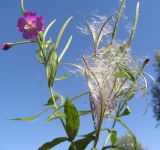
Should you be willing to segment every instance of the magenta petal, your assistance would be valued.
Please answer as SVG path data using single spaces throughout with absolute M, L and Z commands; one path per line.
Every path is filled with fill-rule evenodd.
M 37 27 L 37 31 L 43 31 L 44 29 L 44 17 L 40 16 L 38 18 L 37 16 L 37 21 L 36 25 Z
M 44 17 L 42 16 L 37 16 L 37 21 L 42 22 L 40 23 L 44 24 Z
M 36 16 L 36 13 L 33 11 L 25 11 L 24 16 L 24 17 L 31 16 Z
M 24 27 L 27 23 L 25 19 L 23 18 L 19 18 L 18 22 L 17 23 L 17 28 L 19 32 L 23 32 L 24 31 Z
M 37 35 L 37 31 L 35 30 L 28 30 L 30 31 L 26 31 L 23 33 L 23 37 L 26 39 L 30 39 L 35 40 Z
M 26 16 L 25 19 L 27 22 L 27 23 L 30 22 L 35 22 L 36 20 L 36 16 Z

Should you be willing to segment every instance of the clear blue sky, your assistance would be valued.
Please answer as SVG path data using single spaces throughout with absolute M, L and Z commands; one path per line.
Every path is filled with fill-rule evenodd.
M 0 140 L 0 150 L 35 150 L 43 143 L 51 140 L 56 137 L 64 135 L 64 132 L 60 125 L 59 121 L 51 122 L 47 124 L 42 123 L 50 112 L 43 115 L 38 119 L 30 123 L 9 121 L 5 119 L 7 118 L 22 117 L 34 114 L 41 110 L 48 99 L 49 95 L 47 84 L 44 73 L 44 69 L 36 60 L 35 52 L 38 47 L 34 45 L 20 45 L 13 48 L 6 52 L 1 51 L 0 54 L 0 129 L 1 133 Z M 76 25 L 82 21 L 75 11 L 79 11 L 88 17 L 91 17 L 95 12 L 100 15 L 109 15 L 117 10 L 119 3 L 117 0 L 100 0 L 102 1 L 84 0 L 79 1 L 71 0 L 61 0 L 57 1 L 49 0 L 26 0 L 25 7 L 29 10 L 35 10 L 39 15 L 43 15 L 45 18 L 45 26 L 53 19 L 56 18 L 57 20 L 55 27 L 51 31 L 50 37 L 56 38 L 58 30 L 62 24 L 69 16 L 74 15 L 74 19 L 68 28 L 63 40 L 65 41 L 72 33 L 73 37 L 73 41 L 69 50 L 65 56 L 64 61 L 76 62 L 76 59 L 80 57 L 86 50 L 91 48 L 89 38 L 82 35 L 76 30 Z M 160 21 L 159 17 L 160 11 L 160 0 L 142 0 L 140 6 L 140 14 L 137 32 L 133 44 L 132 53 L 135 57 L 139 58 L 147 56 L 151 59 L 150 63 L 145 69 L 154 76 L 153 59 L 154 51 L 160 48 L 159 36 L 160 34 Z M 156 123 L 153 117 L 152 109 L 150 106 L 147 112 L 144 116 L 142 115 L 145 110 L 145 101 L 141 96 L 137 96 L 131 104 L 132 111 L 132 115 L 123 120 L 130 127 L 144 147 L 148 148 L 150 150 L 160 150 L 160 145 L 159 141 L 160 137 L 160 128 L 155 128 Z M 19 0 L 0 0 L 0 16 L 1 20 L 0 27 L 0 43 L 14 41 L 19 41 L 23 40 L 22 36 L 16 29 L 16 23 L 18 18 L 21 14 L 19 4 Z M 55 87 L 56 91 L 60 91 L 65 95 L 75 95 L 86 90 L 86 86 L 80 78 L 77 82 L 78 76 L 72 76 L 74 77 L 63 82 L 59 82 L 59 85 Z M 129 18 L 130 23 L 132 23 L 136 0 L 128 0 L 125 13 Z M 92 131 L 92 127 L 89 127 L 88 123 L 91 119 L 88 117 L 83 117 L 80 133 L 87 133 L 88 131 Z M 76 102 L 79 110 L 83 110 L 88 107 L 87 97 Z M 67 144 L 63 144 L 54 150 L 62 150 L 67 149 Z M 117 127 L 119 135 L 121 135 L 127 132 L 118 126 Z M 66 72 L 66 67 L 62 67 L 60 73 Z M 150 96 L 148 96 L 148 101 L 150 101 Z M 110 124 L 109 119 L 106 123 Z

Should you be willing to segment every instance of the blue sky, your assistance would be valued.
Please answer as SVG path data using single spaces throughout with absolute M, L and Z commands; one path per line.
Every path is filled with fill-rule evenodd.
M 49 93 L 44 73 L 44 69 L 36 60 L 35 52 L 37 49 L 37 45 L 20 45 L 13 48 L 6 52 L 0 51 L 0 98 L 1 102 L 0 109 L 0 127 L 1 131 L 0 144 L 0 150 L 35 150 L 43 143 L 51 140 L 56 137 L 64 135 L 64 132 L 59 121 L 51 122 L 47 124 L 44 124 L 45 117 L 52 112 L 48 112 L 35 121 L 29 123 L 9 121 L 5 119 L 7 118 L 22 117 L 34 114 L 41 110 L 48 99 Z M 64 62 L 74 62 L 84 54 L 87 50 L 92 48 L 90 43 L 90 38 L 86 37 L 77 31 L 76 26 L 82 22 L 81 18 L 76 14 L 76 10 L 82 12 L 87 18 L 91 17 L 96 13 L 100 15 L 110 15 L 117 10 L 119 3 L 117 0 L 103 0 L 99 1 L 85 0 L 80 1 L 70 0 L 61 0 L 57 1 L 49 0 L 42 1 L 38 0 L 28 0 L 24 3 L 27 10 L 35 10 L 39 15 L 43 15 L 45 18 L 45 25 L 47 25 L 51 20 L 56 18 L 57 22 L 50 32 L 50 36 L 55 39 L 60 28 L 60 27 L 67 18 L 74 15 L 74 19 L 68 27 L 62 42 L 63 47 L 64 43 L 71 34 L 73 35 L 73 41 L 68 52 L 64 58 Z M 159 7 L 160 5 L 160 0 L 142 0 L 140 6 L 140 13 L 137 31 L 132 47 L 132 53 L 137 59 L 147 56 L 151 59 L 150 64 L 146 67 L 146 71 L 155 76 L 154 69 L 154 52 L 160 48 L 159 36 L 160 32 L 160 21 L 159 17 L 160 11 Z M 149 106 L 147 113 L 143 115 L 146 103 L 142 96 L 137 96 L 131 104 L 132 112 L 131 116 L 124 119 L 125 123 L 130 127 L 144 147 L 148 148 L 148 150 L 158 150 L 160 146 L 159 140 L 160 134 L 160 128 L 155 128 L 156 122 L 153 118 L 152 108 Z M 0 43 L 23 40 L 21 33 L 18 33 L 16 26 L 17 19 L 21 16 L 19 0 L 1 0 L 0 11 L 1 24 L 0 25 Z M 71 78 L 56 84 L 55 89 L 65 95 L 73 96 L 86 90 L 86 86 L 82 79 L 77 75 L 73 75 Z M 126 10 L 123 14 L 129 17 L 128 22 L 132 24 L 133 20 L 136 1 L 127 0 Z M 93 130 L 88 124 L 90 117 L 83 117 L 82 122 L 81 133 L 86 133 Z M 88 108 L 88 100 L 86 96 L 78 101 L 75 102 L 79 109 L 83 110 Z M 127 132 L 122 127 L 117 126 L 118 133 L 121 135 Z M 67 149 L 68 144 L 63 144 L 54 150 L 62 150 Z M 68 68 L 62 65 L 60 73 L 64 73 Z M 119 29 L 118 35 L 122 38 L 126 38 L 125 36 L 121 35 L 123 30 Z M 110 125 L 110 120 L 108 120 L 105 125 Z M 148 96 L 149 104 L 151 98 Z M 102 138 L 106 135 L 104 134 Z

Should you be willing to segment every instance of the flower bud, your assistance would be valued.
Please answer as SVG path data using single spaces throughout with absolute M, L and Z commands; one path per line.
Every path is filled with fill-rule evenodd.
M 13 46 L 14 46 L 14 43 L 4 43 L 0 45 L 0 47 L 3 49 L 1 50 L 5 50 L 5 51 L 9 49 Z
M 148 64 L 149 60 L 147 57 L 144 61 L 144 64 Z

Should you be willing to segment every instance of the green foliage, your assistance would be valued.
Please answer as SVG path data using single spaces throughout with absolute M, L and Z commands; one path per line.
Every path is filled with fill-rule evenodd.
M 80 94 L 72 98 L 71 97 L 71 101 L 73 101 L 79 99 L 81 97 L 89 94 L 89 92 L 84 92 Z
M 55 50 L 57 50 L 62 36 L 64 32 L 64 31 L 66 28 L 68 24 L 71 20 L 73 17 L 70 17 L 70 19 L 69 17 L 63 25 L 59 32 L 59 34 L 55 43 Z
M 112 36 L 111 43 L 112 45 L 116 34 L 116 32 L 120 19 L 125 6 L 126 0 L 122 0 L 122 1 L 119 12 L 118 12 L 116 21 L 113 31 Z
M 136 75 L 131 68 L 130 69 L 127 65 L 121 64 L 119 64 L 118 68 L 119 70 L 116 74 L 115 76 L 118 78 L 126 78 L 133 82 L 137 81 L 136 80 Z
M 127 92 L 126 99 L 127 101 L 132 99 L 135 95 L 135 93 L 134 92 L 130 90 L 130 91 Z
M 135 16 L 134 23 L 130 37 L 128 44 L 128 46 L 129 48 L 131 44 L 134 37 L 137 25 L 138 21 L 139 11 L 139 0 L 138 0 L 136 8 L 136 12 Z
M 72 36 L 71 35 L 65 47 L 62 51 L 58 59 L 58 62 L 60 62 L 62 58 L 68 49 L 72 40 Z
M 66 117 L 64 113 L 59 111 L 54 111 L 56 112 L 51 113 L 48 117 L 45 122 L 47 123 L 48 122 L 54 120 L 58 118 L 65 118 Z
M 113 130 L 109 132 L 110 134 L 110 139 L 113 146 L 116 142 L 117 140 L 117 131 Z
M 46 28 L 43 34 L 43 42 L 45 39 L 47 34 L 50 29 L 54 24 L 56 21 L 56 19 L 55 19 L 51 22 L 50 23 Z
M 53 98 L 51 97 L 50 97 L 47 103 L 47 104 L 44 105 L 54 105 L 53 100 Z M 63 99 L 62 98 L 60 95 L 56 94 L 54 95 L 54 99 L 55 101 L 59 99 Z
M 118 117 L 126 116 L 130 114 L 131 112 L 131 108 L 130 110 L 129 106 L 125 106 L 127 107 L 125 109 L 122 113 L 118 114 Z
M 65 79 L 69 77 L 69 75 L 65 74 L 57 78 L 54 79 L 57 81 Z
M 116 147 L 116 150 L 129 150 L 118 146 L 113 145 L 109 145 L 104 147 L 103 146 L 102 150 L 111 149 L 109 148 L 114 148 L 115 149 Z
M 48 110 L 50 108 L 47 108 L 42 111 L 32 116 L 30 116 L 22 118 L 17 118 L 7 119 L 9 120 L 22 121 L 33 121 L 34 120 L 44 113 L 44 112 Z
M 88 135 L 90 136 L 86 136 L 85 138 L 78 140 L 74 142 L 73 143 L 69 148 L 69 150 L 85 150 L 85 149 L 91 141 L 92 141 L 96 138 L 92 135 Z
M 92 41 L 94 45 L 95 43 L 95 41 L 94 37 L 93 32 L 90 25 L 88 21 L 84 15 L 78 12 L 80 16 L 81 16 L 85 23 L 91 35 Z
M 80 126 L 80 122 L 78 112 L 76 108 L 73 104 L 69 98 L 67 98 L 65 103 L 64 110 L 66 116 L 65 120 L 66 118 L 66 128 L 65 126 L 67 134 L 71 142 L 72 141 L 73 141 L 78 132 L 79 126 Z
M 107 27 L 107 25 L 111 19 L 112 21 L 115 14 L 113 15 L 111 15 L 104 23 L 101 28 L 99 32 L 96 40 L 95 41 L 94 45 L 95 53 L 97 51 L 99 44 L 102 38 L 101 36 L 103 31 L 105 27 L 106 25 Z M 101 38 L 100 39 L 100 37 L 101 37 Z
M 87 110 L 89 111 L 86 110 L 84 111 L 80 111 L 78 112 L 79 116 L 91 114 L 91 110 Z
M 46 70 L 48 81 L 48 86 L 51 87 L 53 86 L 54 80 L 56 73 L 58 65 L 58 60 L 57 55 L 55 51 L 50 51 L 46 65 Z
M 50 142 L 48 142 L 44 144 L 39 148 L 37 149 L 40 150 L 49 150 L 59 144 L 68 140 L 68 138 L 64 137 L 58 137 L 60 138 L 56 138 Z
M 123 121 L 118 117 L 112 117 L 112 118 L 120 123 L 128 132 L 132 139 L 133 143 L 132 147 L 133 145 L 133 150 L 137 150 L 137 141 L 135 136 L 131 130 L 127 127 L 125 123 L 123 123 Z

